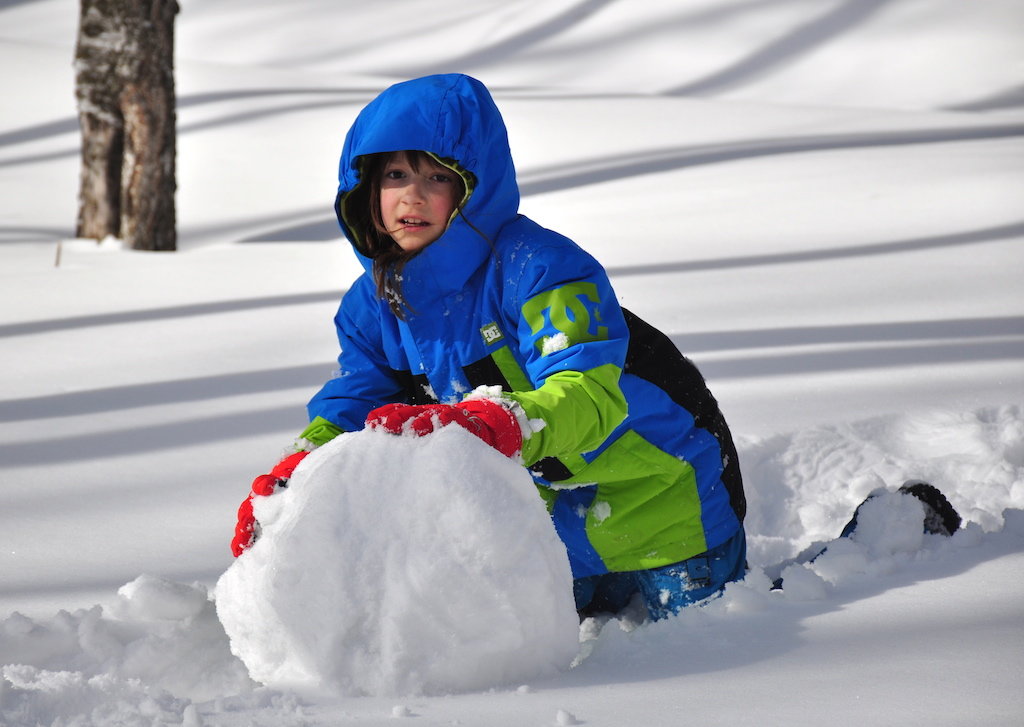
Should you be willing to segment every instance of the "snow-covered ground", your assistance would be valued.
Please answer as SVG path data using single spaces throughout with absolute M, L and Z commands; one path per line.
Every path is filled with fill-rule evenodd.
M 1018 0 L 794 0 L 763 3 L 696 0 L 345 1 L 183 0 L 178 25 L 180 253 L 156 256 L 73 239 L 78 139 L 71 60 L 78 6 L 69 0 L 0 3 L 0 552 L 0 725 L 384 725 L 399 719 L 434 725 L 1021 725 L 1024 713 L 1024 225 L 1024 8 Z M 664 330 L 702 367 L 736 433 L 748 490 L 751 575 L 715 602 L 655 625 L 588 632 L 574 668 L 443 696 L 386 691 L 362 697 L 257 687 L 232 653 L 210 597 L 233 560 L 228 550 L 237 504 L 305 423 L 304 403 L 334 366 L 333 310 L 358 270 L 331 217 L 335 170 L 343 134 L 361 106 L 394 80 L 454 69 L 487 82 L 506 117 L 529 216 L 576 239 L 607 265 L 622 303 Z M 906 537 L 834 544 L 812 567 L 788 570 L 786 592 L 769 592 L 766 569 L 837 533 L 866 493 L 913 477 L 928 479 L 946 492 L 967 525 L 953 539 Z M 423 601 L 458 612 L 458 584 L 442 579 Z M 430 642 L 405 634 L 412 657 L 424 657 Z

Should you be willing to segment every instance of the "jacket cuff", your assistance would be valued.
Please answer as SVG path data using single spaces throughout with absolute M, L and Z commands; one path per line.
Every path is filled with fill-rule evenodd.
M 345 431 L 331 422 L 321 417 L 317 416 L 298 436 L 295 442 L 295 451 L 311 451 L 333 439 Z
M 545 422 L 540 419 L 531 419 L 519 402 L 503 395 L 501 386 L 488 386 L 484 385 L 476 388 L 464 397 L 463 401 L 485 399 L 500 405 L 514 416 L 522 435 L 524 459 L 530 437 L 545 427 Z

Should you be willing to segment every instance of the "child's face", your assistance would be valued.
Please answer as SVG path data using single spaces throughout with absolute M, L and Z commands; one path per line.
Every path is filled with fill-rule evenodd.
M 461 186 L 455 172 L 432 161 L 423 161 L 418 171 L 413 167 L 405 153 L 398 153 L 384 168 L 381 181 L 380 204 L 383 223 L 388 233 L 403 250 L 411 252 L 424 248 L 442 235 L 459 201 Z

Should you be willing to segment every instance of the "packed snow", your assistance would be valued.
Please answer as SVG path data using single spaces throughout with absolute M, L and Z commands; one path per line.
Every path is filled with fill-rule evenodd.
M 459 428 L 447 428 L 428 438 L 365 431 L 341 436 L 304 458 L 285 489 L 254 501 L 254 513 L 262 531 L 258 540 L 217 582 L 217 610 L 235 652 L 256 681 L 270 686 L 358 695 L 441 694 L 517 684 L 569 667 L 578 651 L 578 622 L 567 555 L 526 470 Z
M 123 250 L 117 241 L 74 241 L 79 145 L 71 68 L 77 5 L 69 0 L 0 3 L 0 281 L 0 726 L 319 725 L 573 725 L 786 724 L 1020 725 L 1024 697 L 1024 299 L 1019 290 L 1024 261 L 1024 94 L 1024 7 L 1016 0 L 844 0 L 724 4 L 710 0 L 397 2 L 183 0 L 177 27 L 180 252 L 161 256 Z M 389 83 L 436 71 L 466 71 L 489 84 L 506 118 L 528 216 L 579 241 L 607 267 L 622 304 L 664 330 L 703 370 L 735 433 L 749 500 L 749 575 L 712 602 L 653 625 L 634 616 L 575 624 L 561 560 L 524 472 L 458 431 L 419 439 L 353 433 L 309 457 L 290 488 L 257 505 L 267 536 L 238 561 L 228 552 L 238 504 L 306 424 L 303 404 L 332 370 L 337 347 L 330 318 L 358 268 L 330 212 L 342 135 L 360 108 Z M 863 498 L 913 478 L 940 486 L 965 520 L 953 538 L 920 533 L 916 500 L 889 494 L 870 501 L 855 538 L 834 540 Z

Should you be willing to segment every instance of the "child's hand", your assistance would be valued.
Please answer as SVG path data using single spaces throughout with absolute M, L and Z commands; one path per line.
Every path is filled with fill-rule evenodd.
M 515 415 L 508 409 L 495 401 L 487 399 L 471 399 L 455 405 L 438 404 L 422 405 L 412 405 L 397 403 L 387 404 L 370 412 L 365 420 L 369 429 L 380 429 L 393 434 L 399 434 L 410 430 L 420 437 L 450 424 L 457 424 L 475 435 L 506 456 L 514 457 L 522 450 L 523 434 Z
M 238 510 L 238 519 L 231 545 L 232 554 L 237 557 L 254 543 L 258 535 L 258 524 L 255 519 L 253 512 L 252 500 L 254 496 L 269 496 L 279 489 L 287 486 L 288 481 L 297 465 L 309 452 L 300 451 L 289 455 L 283 459 L 267 474 L 259 475 L 254 479 L 249 496 L 243 501 Z

